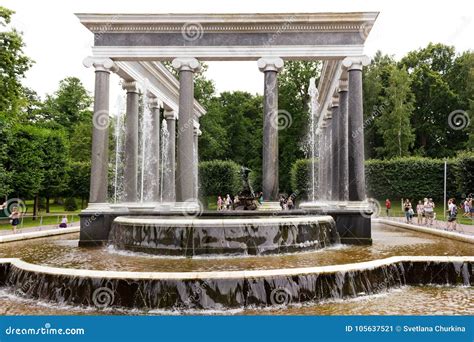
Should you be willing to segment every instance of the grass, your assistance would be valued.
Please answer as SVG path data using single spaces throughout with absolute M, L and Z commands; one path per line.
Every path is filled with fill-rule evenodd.
M 79 200 L 78 203 L 79 208 L 75 211 L 65 211 L 63 205 L 55 204 L 50 202 L 50 213 L 46 213 L 46 210 L 44 209 L 39 210 L 36 221 L 30 216 L 33 215 L 33 200 L 26 200 L 25 204 L 27 208 L 27 212 L 23 218 L 21 223 L 17 228 L 28 228 L 49 225 L 57 225 L 61 222 L 62 215 L 67 215 L 69 223 L 73 222 L 77 222 L 79 218 L 77 214 L 81 211 Z M 9 222 L 9 218 L 0 218 L 0 230 L 11 229 L 11 226 Z

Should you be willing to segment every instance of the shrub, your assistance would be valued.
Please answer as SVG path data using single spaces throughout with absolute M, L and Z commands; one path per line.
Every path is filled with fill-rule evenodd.
M 229 194 L 234 195 L 238 193 L 241 189 L 241 185 L 240 166 L 236 163 L 232 161 L 216 160 L 211 161 L 201 162 L 199 165 L 199 173 L 201 194 L 202 196 L 223 195 Z
M 458 193 L 463 197 L 465 197 L 474 192 L 474 153 L 463 153 L 458 156 L 457 161 L 454 168 L 454 177 L 456 184 Z
M 365 171 L 367 187 L 367 195 L 380 200 L 387 198 L 395 199 L 406 198 L 418 200 L 428 196 L 438 201 L 443 199 L 444 179 L 444 161 L 440 159 L 435 159 L 415 157 L 407 157 L 387 160 L 366 160 L 365 165 Z M 448 160 L 447 179 L 447 196 L 459 197 L 460 193 L 456 193 L 457 188 L 462 187 L 465 193 L 469 188 L 472 193 L 474 159 L 473 155 L 462 158 Z M 292 167 L 291 174 L 291 184 L 294 192 L 308 194 L 310 179 L 310 162 L 307 158 L 295 162 Z M 460 174 L 464 174 L 464 183 L 459 185 Z
M 71 197 L 69 197 L 65 199 L 64 206 L 64 210 L 67 211 L 75 211 L 78 209 L 77 204 L 75 198 Z
M 311 168 L 313 164 L 310 159 L 299 159 L 292 165 L 290 177 L 292 191 L 300 196 L 298 197 L 306 198 L 311 192 Z M 315 172 L 317 178 L 318 168 L 318 162 L 316 159 Z

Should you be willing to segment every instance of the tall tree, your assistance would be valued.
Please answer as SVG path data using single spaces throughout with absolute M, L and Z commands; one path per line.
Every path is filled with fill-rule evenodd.
M 363 98 L 364 120 L 364 127 L 366 158 L 374 158 L 379 157 L 378 152 L 383 145 L 383 139 L 375 123 L 376 120 L 380 115 L 385 106 L 385 99 L 391 95 L 385 91 L 388 86 L 389 78 L 392 68 L 396 63 L 393 56 L 385 55 L 380 51 L 377 51 L 371 61 L 370 65 L 363 69 Z
M 468 138 L 466 131 L 453 129 L 448 122 L 449 114 L 456 110 L 460 110 L 463 106 L 459 96 L 455 91 L 456 87 L 452 87 L 453 82 L 452 71 L 456 57 L 454 47 L 430 43 L 427 47 L 414 51 L 409 52 L 400 62 L 401 66 L 406 68 L 412 79 L 411 87 L 415 97 L 415 107 L 412 119 L 412 124 L 416 134 L 416 141 L 415 148 L 419 153 L 432 157 L 441 157 L 452 156 L 458 150 L 464 147 Z
M 378 129 L 378 133 L 383 137 L 384 146 L 378 148 L 380 155 L 386 158 L 409 156 L 409 150 L 413 143 L 415 138 L 411 127 L 410 120 L 414 108 L 413 104 L 414 100 L 412 94 L 410 86 L 411 82 L 408 74 L 405 69 L 400 69 L 395 66 L 391 66 L 386 91 L 390 96 L 384 96 L 381 100 L 384 105 L 379 116 L 375 119 L 375 123 Z
M 23 53 L 24 44 L 22 36 L 15 28 L 7 28 L 11 21 L 14 11 L 8 9 L 0 6 L 0 27 L 6 28 L 0 31 L 0 115 L 12 118 L 18 114 L 25 103 L 23 89 L 21 81 L 32 64 L 32 60 Z
M 280 191 L 287 192 L 291 191 L 290 173 L 291 167 L 295 161 L 305 157 L 306 148 L 309 117 L 309 109 L 308 105 L 309 101 L 308 89 L 310 78 L 314 78 L 319 79 L 321 65 L 317 62 L 295 61 L 286 61 L 284 68 L 278 77 L 279 87 L 279 172 Z
M 92 98 L 81 82 L 77 77 L 68 77 L 60 81 L 58 90 L 52 95 L 48 95 L 42 106 L 40 117 L 43 123 L 51 127 L 62 127 L 69 133 L 73 132 L 77 124 L 86 121 L 91 121 L 92 117 L 92 113 L 90 109 L 92 102 Z

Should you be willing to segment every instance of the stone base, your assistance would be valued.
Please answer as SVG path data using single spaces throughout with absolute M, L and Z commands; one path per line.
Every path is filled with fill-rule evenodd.
M 341 239 L 341 243 L 345 244 L 366 245 L 372 245 L 371 232 L 371 221 L 372 209 L 369 202 L 361 202 L 347 201 L 345 202 L 335 201 L 317 202 L 309 202 L 303 203 L 299 206 L 310 214 L 330 215 L 335 219 L 337 230 Z

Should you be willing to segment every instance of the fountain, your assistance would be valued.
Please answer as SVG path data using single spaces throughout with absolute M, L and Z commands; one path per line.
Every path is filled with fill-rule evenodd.
M 97 67 L 94 117 L 108 112 L 108 72 L 116 72 L 127 79 L 127 114 L 129 150 L 122 148 L 122 109 L 117 109 L 115 137 L 116 141 L 113 203 L 107 203 L 108 165 L 108 127 L 94 125 L 90 201 L 88 208 L 82 212 L 80 234 L 5 244 L 0 251 L 0 308 L 26 305 L 26 312 L 38 302 L 96 313 L 108 312 L 159 313 L 188 313 L 238 310 L 252 312 L 266 308 L 288 312 L 289 308 L 303 306 L 314 308 L 329 301 L 349 300 L 412 287 L 429 287 L 433 285 L 461 285 L 469 289 L 474 282 L 473 259 L 470 245 L 381 225 L 375 227 L 373 247 L 370 211 L 364 210 L 363 154 L 350 153 L 344 170 L 352 172 L 350 198 L 329 198 L 332 189 L 322 190 L 326 177 L 316 175 L 330 169 L 329 147 L 338 141 L 337 135 L 323 135 L 324 121 L 338 118 L 337 104 L 333 99 L 340 72 L 351 73 L 351 124 L 363 133 L 361 95 L 361 56 L 351 56 L 339 62 L 341 49 L 332 52 L 332 44 L 324 49 L 327 61 L 319 92 L 313 78 L 310 82 L 310 143 L 311 171 L 310 198 L 296 210 L 282 211 L 278 206 L 278 128 L 275 124 L 278 100 L 277 75 L 285 61 L 274 56 L 258 59 L 258 67 L 265 75 L 263 174 L 264 204 L 256 209 L 253 191 L 248 181 L 249 169 L 242 169 L 242 189 L 235 210 L 214 211 L 204 210 L 198 199 L 197 165 L 198 161 L 198 118 L 206 112 L 193 98 L 193 73 L 199 70 L 199 61 L 189 57 L 175 58 L 172 64 L 179 74 L 179 81 L 158 61 L 172 57 L 170 50 L 153 45 L 176 39 L 172 52 L 188 56 L 191 47 L 213 59 L 255 58 L 254 46 L 270 54 L 276 49 L 261 45 L 261 34 L 269 35 L 269 18 L 275 14 L 235 14 L 227 17 L 208 15 L 185 15 L 205 26 L 205 39 L 189 41 L 183 31 L 175 35 L 168 30 L 182 27 L 183 15 L 122 15 L 111 23 L 109 15 L 85 15 L 82 22 L 97 34 L 100 27 L 103 45 L 96 52 L 118 47 L 115 51 L 129 52 L 122 44 L 138 44 L 130 55 L 116 60 L 92 57 L 84 65 Z M 347 45 L 357 44 L 346 50 L 359 49 L 364 40 L 353 28 L 376 21 L 372 14 L 359 15 L 339 13 L 335 22 L 334 16 L 305 13 L 293 15 L 289 30 L 273 43 L 295 45 L 295 49 L 284 46 L 288 58 L 308 58 L 322 50 L 312 51 L 310 45 L 302 45 L 304 39 L 333 42 L 347 36 Z M 215 50 L 222 39 L 222 32 L 235 43 L 229 56 L 226 50 Z M 149 103 L 163 101 L 164 119 L 160 137 L 157 133 L 160 114 Z M 121 195 L 122 173 L 127 182 L 130 202 L 124 202 Z M 342 136 L 363 151 L 363 141 L 345 132 Z M 129 174 L 121 171 L 122 160 L 127 151 L 131 157 L 128 164 Z M 142 84 L 141 113 L 139 109 L 137 84 Z M 338 31 L 321 29 L 321 24 L 337 27 Z M 173 190 L 173 196 L 164 192 L 165 185 Z M 152 38 L 142 28 L 153 29 Z M 242 49 L 240 41 L 251 44 Z M 207 24 L 220 30 L 207 30 Z M 214 46 L 199 45 L 211 41 Z M 141 131 L 135 134 L 138 123 Z

